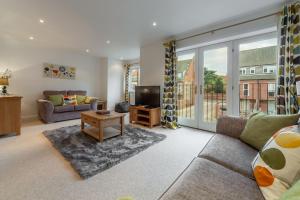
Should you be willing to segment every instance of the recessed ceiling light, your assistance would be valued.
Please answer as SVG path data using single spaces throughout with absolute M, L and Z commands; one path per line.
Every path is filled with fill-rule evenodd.
M 45 20 L 43 19 L 39 19 L 39 22 L 43 24 L 45 23 Z
M 120 60 L 123 60 L 124 58 L 125 57 L 120 57 Z
M 107 40 L 106 43 L 109 44 L 112 42 L 109 40 Z
M 88 53 L 91 51 L 88 49 L 85 50 L 87 54 Z
M 157 26 L 157 22 L 153 22 L 152 24 L 154 27 Z
M 34 37 L 32 36 L 29 37 L 30 40 L 34 40 Z

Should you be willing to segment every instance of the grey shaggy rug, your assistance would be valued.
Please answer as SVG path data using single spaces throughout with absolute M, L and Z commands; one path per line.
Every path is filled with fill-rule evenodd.
M 44 135 L 50 140 L 53 145 L 71 164 L 83 179 L 85 179 L 95 175 L 135 155 L 153 145 L 165 139 L 166 135 L 154 133 L 140 128 L 134 127 L 130 125 L 125 126 L 124 135 L 104 140 L 104 142 L 100 143 L 93 138 L 81 132 L 79 124 L 74 126 L 66 127 L 43 132 Z

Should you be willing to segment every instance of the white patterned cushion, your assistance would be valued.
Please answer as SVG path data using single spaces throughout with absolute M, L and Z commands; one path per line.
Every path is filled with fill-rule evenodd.
M 273 135 L 271 139 L 267 142 L 263 148 L 258 154 L 254 160 L 252 164 L 253 172 L 257 182 L 266 200 L 272 200 L 279 199 L 282 194 L 294 183 L 300 178 L 300 130 L 298 125 L 287 127 L 282 129 Z

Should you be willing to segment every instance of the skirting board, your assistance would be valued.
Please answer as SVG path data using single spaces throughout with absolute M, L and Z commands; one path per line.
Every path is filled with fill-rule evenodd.
M 24 122 L 29 122 L 34 121 L 38 119 L 38 115 L 28 115 L 24 116 L 21 116 L 21 121 Z

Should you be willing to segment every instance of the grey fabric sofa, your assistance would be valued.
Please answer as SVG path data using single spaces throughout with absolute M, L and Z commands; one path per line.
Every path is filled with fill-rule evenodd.
M 90 104 L 72 105 L 58 106 L 54 106 L 51 102 L 47 100 L 49 95 L 56 95 L 60 94 L 65 96 L 66 95 L 86 95 L 86 91 L 77 90 L 71 90 L 67 91 L 45 91 L 43 92 L 44 98 L 37 101 L 38 106 L 38 110 L 39 116 L 42 121 L 46 123 L 50 123 L 80 118 L 80 113 L 83 111 L 92 110 L 96 110 L 97 108 L 97 99 L 95 98 L 92 99 Z
M 218 119 L 217 126 L 217 133 L 210 140 L 202 151 L 198 155 L 159 199 L 162 200 L 241 200 L 263 200 L 264 198 L 256 182 L 252 173 L 251 162 L 258 153 L 256 150 L 239 140 L 239 137 L 245 126 L 246 120 L 241 118 L 225 116 Z

